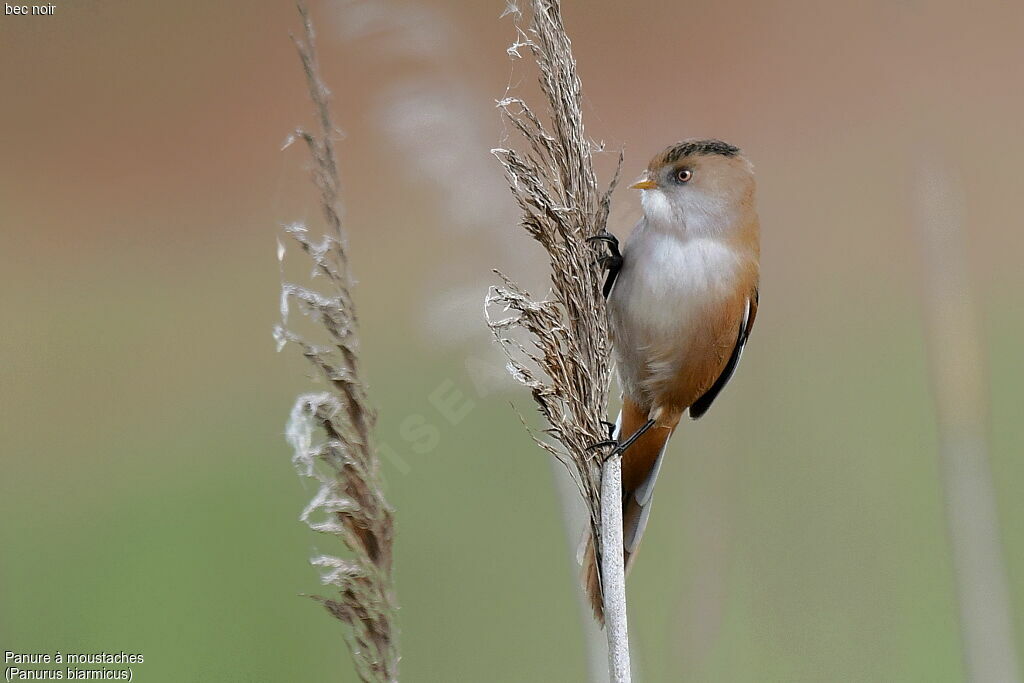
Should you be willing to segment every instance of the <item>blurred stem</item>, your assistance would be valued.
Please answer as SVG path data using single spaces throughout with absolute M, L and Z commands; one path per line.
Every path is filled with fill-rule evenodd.
M 589 522 L 577 487 L 564 465 L 555 459 L 551 459 L 552 473 L 563 515 L 564 531 L 572 565 L 577 566 L 580 540 L 579 535 L 585 523 L 589 529 Z M 588 679 L 591 683 L 608 683 L 607 651 L 604 634 L 593 617 L 589 599 L 583 590 L 575 590 L 579 607 L 587 659 Z M 579 587 L 579 580 L 573 582 Z
M 614 455 L 606 460 L 603 467 L 601 487 L 601 570 L 602 589 L 609 654 L 609 676 L 614 683 L 630 683 L 630 658 L 628 637 L 625 586 L 622 517 L 621 455 Z
M 919 169 L 917 203 L 919 237 L 925 267 L 924 300 L 931 381 L 939 436 L 939 452 L 944 480 L 947 522 L 958 595 L 961 638 L 967 679 L 977 683 L 1021 681 L 1010 609 L 1010 595 L 1000 539 L 996 501 L 988 455 L 986 383 L 983 357 L 969 279 L 963 199 L 958 190 L 963 185 L 950 175 L 951 164 L 932 161 Z

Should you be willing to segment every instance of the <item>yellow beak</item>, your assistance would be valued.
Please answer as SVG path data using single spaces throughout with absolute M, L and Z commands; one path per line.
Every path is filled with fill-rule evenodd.
M 648 190 L 657 188 L 657 183 L 651 180 L 643 180 L 630 186 L 630 189 Z

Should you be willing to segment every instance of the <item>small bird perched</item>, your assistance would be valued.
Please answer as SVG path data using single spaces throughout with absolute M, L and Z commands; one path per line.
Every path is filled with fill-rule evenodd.
M 609 273 L 604 287 L 623 402 L 613 440 L 598 445 L 614 445 L 613 453 L 622 453 L 623 520 L 624 552 L 627 572 L 634 558 L 650 514 L 653 489 L 668 442 L 685 411 L 693 420 L 702 417 L 735 371 L 755 318 L 758 305 L 759 265 L 759 222 L 755 207 L 754 169 L 738 148 L 717 140 L 689 140 L 670 146 L 652 159 L 642 178 L 631 187 L 640 190 L 644 215 L 619 254 L 617 238 L 606 232 L 592 239 L 608 242 L 611 255 L 605 259 Z M 584 566 L 584 580 L 598 620 L 603 622 L 601 585 L 591 538 Z

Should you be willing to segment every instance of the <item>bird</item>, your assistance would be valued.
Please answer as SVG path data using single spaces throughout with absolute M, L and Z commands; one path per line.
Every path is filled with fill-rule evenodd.
M 617 237 L 605 231 L 590 239 L 607 243 L 608 255 L 601 259 L 608 271 L 604 289 L 622 405 L 611 439 L 594 446 L 613 445 L 612 453 L 622 455 L 622 487 L 624 559 L 627 573 L 632 566 L 651 511 L 654 487 L 670 439 L 685 414 L 694 420 L 703 416 L 733 376 L 757 315 L 759 300 L 760 225 L 755 203 L 754 168 L 737 147 L 717 139 L 688 139 L 669 146 L 655 156 L 632 188 L 640 191 L 643 215 L 620 251 Z M 603 624 L 602 591 L 593 538 L 588 538 L 583 565 L 583 580 L 597 620 Z

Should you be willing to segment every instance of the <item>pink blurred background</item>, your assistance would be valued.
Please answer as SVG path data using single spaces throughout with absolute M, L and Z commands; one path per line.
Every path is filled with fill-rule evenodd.
M 718 137 L 741 146 L 757 167 L 763 236 L 761 311 L 742 371 L 707 419 L 685 429 L 665 478 L 647 548 L 630 583 L 634 639 L 645 680 L 961 680 L 957 622 L 925 351 L 922 252 L 914 226 L 915 177 L 932 165 L 952 172 L 964 201 L 968 267 L 984 359 L 993 468 L 1016 620 L 1024 609 L 1022 414 L 1024 316 L 1019 203 L 1024 113 L 1024 5 L 1004 1 L 628 3 L 565 2 L 564 13 L 584 84 L 588 132 L 610 149 L 599 160 L 606 177 L 620 148 L 631 179 L 662 146 L 684 137 Z M 281 434 L 291 399 L 307 383 L 300 358 L 273 354 L 280 272 L 273 253 L 280 223 L 318 218 L 299 147 L 280 150 L 291 129 L 312 119 L 290 32 L 300 27 L 291 2 L 59 2 L 54 17 L 0 17 L 0 214 L 4 333 L 0 342 L 0 546 L 0 640 L 6 649 L 139 648 L 147 653 L 146 680 L 297 680 L 349 674 L 336 625 L 294 594 L 317 589 L 305 558 L 317 543 L 295 519 L 305 502 Z M 533 97 L 532 72 L 504 52 L 516 34 L 501 2 L 365 2 L 313 2 L 323 68 L 344 138 L 338 145 L 367 358 L 383 441 L 395 446 L 412 470 L 387 472 L 400 530 L 397 553 L 407 680 L 576 680 L 585 669 L 571 562 L 547 459 L 532 448 L 508 402 L 532 410 L 525 392 L 500 381 L 483 392 L 467 368 L 467 357 L 501 366 L 481 319 L 482 300 L 495 266 L 543 288 L 541 255 L 515 227 L 516 213 L 489 148 L 515 143 L 493 107 L 510 86 Z M 474 398 L 472 418 L 454 426 L 432 415 L 428 395 L 445 380 Z M 420 413 L 435 421 L 442 439 L 432 453 L 416 453 L 400 434 L 402 418 Z M 636 197 L 623 188 L 616 193 L 611 229 L 624 236 L 639 214 Z

